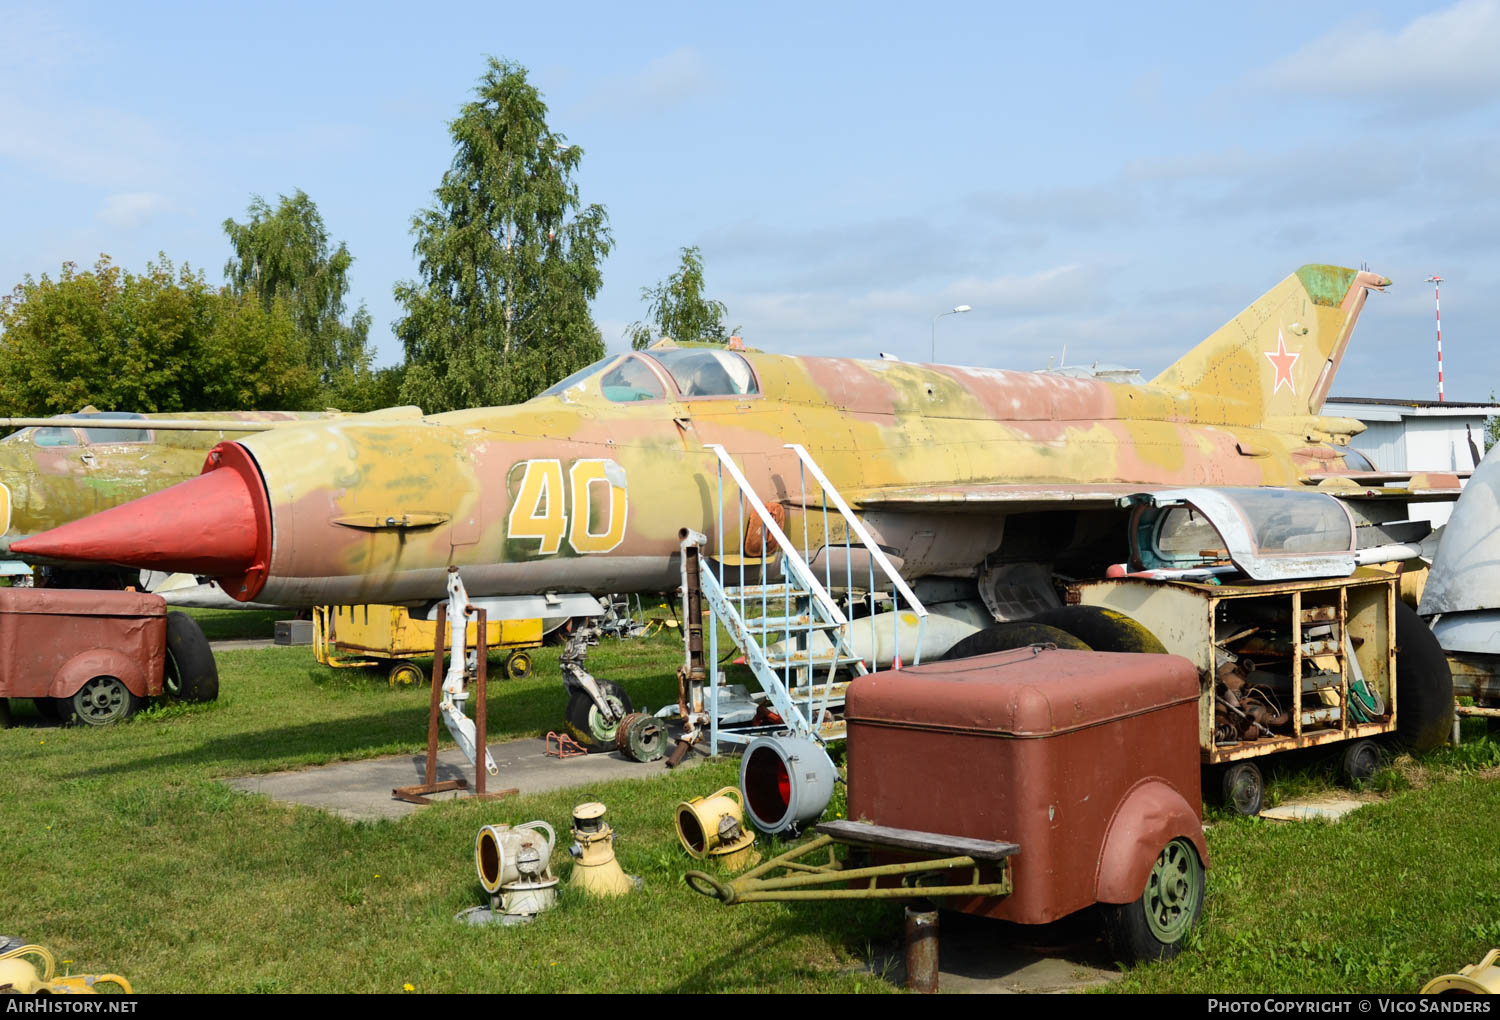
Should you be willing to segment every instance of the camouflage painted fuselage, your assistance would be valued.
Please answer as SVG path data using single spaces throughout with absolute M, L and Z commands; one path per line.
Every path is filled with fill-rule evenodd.
M 235 422 L 271 422 L 322 419 L 322 413 L 262 412 L 202 412 L 147 415 L 124 419 L 101 419 L 75 416 L 57 419 L 55 425 L 27 428 L 0 440 L 0 553 L 11 542 L 131 501 L 200 474 L 206 453 L 218 443 L 251 434 L 231 427 Z M 222 430 L 168 432 L 151 430 L 152 418 L 184 418 L 226 423 Z
M 801 444 L 901 561 L 907 576 L 969 576 L 1001 544 L 1008 515 L 1104 504 L 1130 490 L 1190 485 L 1293 486 L 1308 472 L 1341 465 L 1339 447 L 1359 423 L 1315 417 L 1367 291 L 1387 281 L 1333 267 L 1303 267 L 1146 387 L 1040 373 L 746 352 L 758 393 L 700 398 L 684 396 L 650 355 L 634 355 L 663 382 L 664 397 L 616 402 L 600 383 L 604 368 L 561 392 L 519 405 L 404 419 L 350 420 L 246 438 L 268 492 L 272 536 L 265 588 L 232 594 L 291 605 L 425 599 L 441 595 L 446 567 L 459 565 L 471 594 L 656 590 L 676 587 L 679 528 L 701 530 L 729 553 L 738 550 L 744 524 L 726 477 L 724 535 L 718 525 L 719 473 L 708 443 L 730 450 L 763 500 L 784 503 L 791 514 L 822 499 L 804 491 L 798 460 L 785 444 Z

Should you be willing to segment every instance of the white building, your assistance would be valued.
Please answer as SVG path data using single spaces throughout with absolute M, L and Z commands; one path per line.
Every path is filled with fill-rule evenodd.
M 1444 472 L 1471 471 L 1485 451 L 1486 419 L 1500 414 L 1500 403 L 1349 397 L 1330 397 L 1321 410 L 1322 415 L 1359 419 L 1368 429 L 1352 438 L 1349 445 L 1366 456 L 1378 471 Z M 1447 521 L 1451 504 L 1428 504 L 1414 508 L 1413 517 L 1432 520 L 1436 525 Z

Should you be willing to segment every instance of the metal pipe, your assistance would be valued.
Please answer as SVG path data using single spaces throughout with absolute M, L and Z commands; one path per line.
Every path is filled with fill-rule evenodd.
M 905 942 L 906 989 L 920 993 L 931 994 L 938 992 L 939 976 L 939 913 L 929 902 L 906 907 L 904 928 Z

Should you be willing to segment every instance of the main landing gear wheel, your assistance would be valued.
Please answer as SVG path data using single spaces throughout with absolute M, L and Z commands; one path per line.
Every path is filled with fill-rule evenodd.
M 138 707 L 138 700 L 120 679 L 110 676 L 99 676 L 86 681 L 71 698 L 58 699 L 63 722 L 76 722 L 94 726 L 105 726 L 128 719 Z
M 1098 606 L 1070 605 L 1045 611 L 1030 618 L 1029 623 L 1059 628 L 1083 642 L 1092 650 L 1106 652 L 1131 652 L 1165 654 L 1167 650 L 1151 631 L 1124 613 Z
M 1180 951 L 1183 940 L 1196 922 L 1201 912 L 1205 889 L 1204 868 L 1191 841 L 1179 837 L 1169 842 L 1153 864 L 1141 897 L 1129 904 L 1102 904 L 1103 925 L 1107 942 L 1116 958 L 1129 963 L 1169 959 Z
M 166 693 L 173 698 L 193 702 L 215 701 L 219 690 L 219 678 L 216 665 L 210 645 L 199 625 L 185 613 L 172 611 L 167 613 L 166 628 L 166 652 L 163 676 L 163 686 Z
M 955 644 L 941 658 L 945 660 L 957 659 L 1026 647 L 1035 644 L 1055 644 L 1059 649 L 1091 650 L 1087 644 L 1058 627 L 1039 624 L 1028 621 L 1011 621 L 996 624 L 969 636 Z
M 619 723 L 633 710 L 629 696 L 621 686 L 611 681 L 597 678 L 596 682 L 609 705 L 619 715 L 616 721 L 609 721 L 587 693 L 581 690 L 570 690 L 566 713 L 568 733 L 590 752 L 614 749 L 616 745 Z
M 1452 725 L 1454 702 L 1451 672 L 1444 653 L 1435 635 L 1412 609 L 1398 600 L 1395 606 L 1396 671 L 1396 739 L 1400 746 L 1416 754 L 1438 747 L 1446 741 Z
M 1264 793 L 1264 779 L 1260 767 L 1253 761 L 1239 761 L 1228 765 L 1222 774 L 1221 789 L 1224 805 L 1243 817 L 1259 815 L 1263 805 Z

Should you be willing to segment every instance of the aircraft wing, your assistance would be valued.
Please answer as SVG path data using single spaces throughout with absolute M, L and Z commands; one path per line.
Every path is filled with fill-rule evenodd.
M 849 502 L 861 510 L 915 511 L 973 513 L 988 507 L 1012 513 L 1064 505 L 1076 509 L 1105 509 L 1117 507 L 1119 498 L 1144 492 L 1161 491 L 1171 487 L 1121 483 L 1068 484 L 1069 483 L 982 483 L 930 486 L 896 486 L 857 490 L 849 494 Z M 1346 500 L 1399 500 L 1433 502 L 1456 500 L 1461 490 L 1461 481 L 1469 472 L 1445 473 L 1419 473 L 1362 472 L 1358 473 L 1323 473 L 1307 476 L 1305 480 L 1319 490 Z M 1406 482 L 1402 487 L 1389 483 Z
M 1341 499 L 1366 501 L 1393 499 L 1423 502 L 1437 502 L 1458 500 L 1463 484 L 1472 472 L 1465 470 L 1454 472 L 1368 472 L 1312 473 L 1304 476 L 1305 482 Z
M 917 510 L 971 513 L 988 506 L 1011 512 L 1065 504 L 1075 509 L 1114 508 L 1120 498 L 1152 489 L 1138 484 L 1116 483 L 1082 484 L 1052 483 L 976 483 L 972 484 L 911 487 L 887 487 L 859 490 L 848 495 L 850 503 L 864 510 Z

